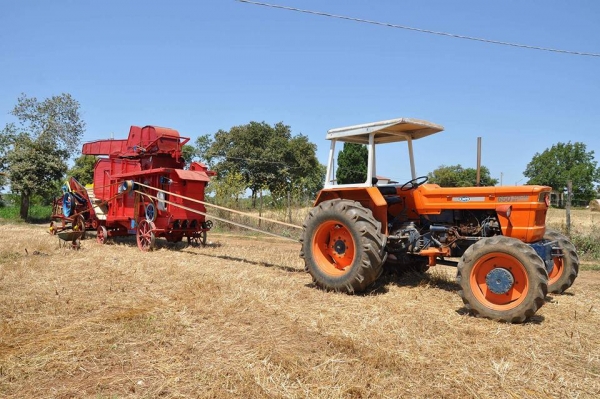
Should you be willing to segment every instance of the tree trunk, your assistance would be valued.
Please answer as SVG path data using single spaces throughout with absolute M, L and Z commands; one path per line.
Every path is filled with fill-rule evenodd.
M 24 193 L 21 193 L 20 212 L 20 218 L 24 220 L 26 220 L 28 217 L 29 208 L 30 204 L 30 195 L 26 193 L 22 192 Z

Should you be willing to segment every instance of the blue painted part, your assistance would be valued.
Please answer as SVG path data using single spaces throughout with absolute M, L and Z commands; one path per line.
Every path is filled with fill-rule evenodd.
M 155 221 L 156 211 L 155 207 L 153 203 L 149 203 L 146 207 L 145 212 L 146 219 L 150 221 Z
M 73 196 L 77 201 L 79 203 L 82 205 L 85 205 L 87 202 L 85 198 L 79 194 L 75 192 L 72 193 Z
M 137 225 L 135 220 L 132 219 L 130 223 L 131 229 L 133 230 L 135 229 Z
M 511 272 L 504 268 L 495 268 L 488 273 L 486 277 L 486 283 L 489 289 L 495 294 L 501 295 L 505 294 L 511 289 L 514 284 L 514 278 Z
M 554 260 L 553 258 L 551 241 L 543 240 L 535 243 L 529 244 L 543 260 L 545 264 L 545 268 L 549 274 L 551 272 L 554 266 Z
M 161 176 L 160 179 L 160 184 L 165 184 L 169 185 L 172 184 L 172 180 L 170 178 L 163 176 Z
M 63 203 L 62 207 L 63 211 L 63 215 L 66 217 L 70 217 L 72 215 L 74 207 L 74 199 L 72 193 L 65 193 L 63 196 Z

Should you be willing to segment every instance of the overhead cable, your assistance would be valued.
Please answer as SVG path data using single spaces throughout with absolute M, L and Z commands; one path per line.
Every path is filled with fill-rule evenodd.
M 425 33 L 455 38 L 481 42 L 486 43 L 520 48 L 558 53 L 573 55 L 596 57 L 600 57 L 599 53 L 582 52 L 576 51 L 558 49 L 536 46 L 507 42 L 487 39 L 451 33 L 424 29 L 401 25 L 364 19 L 334 14 L 318 11 L 309 10 L 248 0 L 236 0 L 238 2 L 267 7 L 316 15 L 376 25 Z

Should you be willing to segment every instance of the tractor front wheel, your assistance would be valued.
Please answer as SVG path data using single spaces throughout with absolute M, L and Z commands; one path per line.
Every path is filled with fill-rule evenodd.
M 154 232 L 155 226 L 153 222 L 146 219 L 144 219 L 139 222 L 136 235 L 137 242 L 139 249 L 145 252 L 153 249 L 155 244 L 155 234 Z
M 555 245 L 561 249 L 563 256 L 554 258 L 554 266 L 549 274 L 548 291 L 551 293 L 561 294 L 572 285 L 578 275 L 579 265 L 579 261 L 575 246 L 571 243 L 567 237 L 554 230 L 546 229 L 544 240 L 557 242 Z
M 316 285 L 324 289 L 351 293 L 363 291 L 374 282 L 381 275 L 386 238 L 381 232 L 381 224 L 373 216 L 371 210 L 365 208 L 358 202 L 347 200 L 337 199 L 322 202 L 310 211 L 303 224 L 302 248 L 300 256 L 304 258 L 306 270 L 311 274 Z
M 457 276 L 457 282 L 461 287 L 460 295 L 467 309 L 477 317 L 483 317 L 507 322 L 520 323 L 533 316 L 536 312 L 545 302 L 545 298 L 548 288 L 548 277 L 542 260 L 531 247 L 516 239 L 502 236 L 496 236 L 489 238 L 485 238 L 474 244 L 466 250 L 458 265 Z

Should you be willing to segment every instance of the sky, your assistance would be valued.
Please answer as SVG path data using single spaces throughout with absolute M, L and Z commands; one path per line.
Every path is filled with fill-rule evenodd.
M 169 127 L 192 139 L 253 121 L 290 124 L 293 134 L 304 134 L 318 146 L 317 157 L 325 165 L 329 147 L 325 135 L 328 129 L 401 117 L 419 118 L 445 126 L 445 131 L 414 142 L 417 175 L 425 175 L 441 165 L 476 166 L 477 137 L 482 137 L 482 162 L 503 185 L 524 184 L 527 180 L 522 174 L 532 157 L 559 142 L 582 142 L 600 158 L 600 100 L 600 57 L 578 56 L 496 45 L 246 4 L 234 0 L 112 1 L 5 1 L 0 1 L 0 128 L 15 119 L 9 114 L 21 93 L 40 99 L 69 92 L 80 104 L 86 130 L 83 141 L 127 137 L 130 125 L 155 125 Z M 274 4 L 506 42 L 600 54 L 600 0 L 529 0 L 482 1 L 412 0 L 266 0 Z M 406 149 L 378 147 L 378 173 L 402 182 L 411 179 Z

